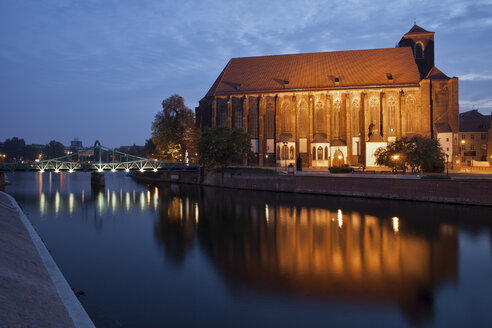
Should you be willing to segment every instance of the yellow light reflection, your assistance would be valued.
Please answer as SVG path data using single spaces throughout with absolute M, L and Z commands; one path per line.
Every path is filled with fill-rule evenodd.
M 269 220 L 269 211 L 268 204 L 265 204 L 265 215 L 266 221 L 268 224 Z
M 150 208 L 150 204 L 151 200 L 150 190 L 147 190 L 147 207 Z
M 57 217 L 60 209 L 60 194 L 58 190 L 55 195 L 55 213 Z
M 117 204 L 117 200 L 115 191 L 112 192 L 111 203 L 113 215 L 115 213 Z
M 343 224 L 343 220 L 342 213 L 341 209 L 338 209 L 337 218 L 338 216 L 338 224 L 339 228 L 342 228 Z
M 74 195 L 75 194 L 71 193 L 69 195 L 68 208 L 69 206 L 69 213 L 71 214 L 73 213 L 74 205 Z
M 198 223 L 199 219 L 199 210 L 198 203 L 195 203 L 195 222 Z
M 145 208 L 145 196 L 143 190 L 140 194 L 140 201 L 141 211 L 143 212 Z
M 84 205 L 85 197 L 85 191 L 83 188 L 81 198 L 82 207 Z
M 46 198 L 44 193 L 42 192 L 41 191 L 40 200 L 40 214 L 43 215 L 45 214 L 46 206 Z
M 398 233 L 399 231 L 399 218 L 397 217 L 393 217 L 392 220 L 393 229 L 395 233 Z
M 129 212 L 130 208 L 130 194 L 131 193 L 127 192 L 125 194 L 125 199 L 126 211 Z

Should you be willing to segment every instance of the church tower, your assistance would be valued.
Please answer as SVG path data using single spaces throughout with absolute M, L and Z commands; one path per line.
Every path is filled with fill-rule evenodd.
M 412 48 L 415 60 L 418 67 L 421 79 L 425 78 L 434 65 L 434 32 L 427 31 L 419 26 L 415 24 L 401 39 L 398 44 L 399 47 L 410 47 Z

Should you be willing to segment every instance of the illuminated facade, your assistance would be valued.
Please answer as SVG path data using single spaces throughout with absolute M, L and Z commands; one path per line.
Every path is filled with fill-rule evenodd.
M 239 58 L 232 58 L 196 109 L 197 124 L 201 127 L 220 125 L 245 129 L 251 136 L 254 158 L 248 159 L 251 164 L 268 165 L 292 163 L 300 156 L 304 166 L 319 167 L 335 166 L 346 163 L 353 165 L 359 163 L 369 167 L 375 165 L 373 153 L 378 148 L 403 136 L 418 134 L 437 138 L 439 133 L 437 126 L 444 127 L 452 133 L 459 133 L 458 81 L 456 77 L 450 78 L 434 66 L 434 33 L 415 25 L 402 37 L 397 48 L 376 49 Z M 452 149 L 458 149 L 456 144 Z

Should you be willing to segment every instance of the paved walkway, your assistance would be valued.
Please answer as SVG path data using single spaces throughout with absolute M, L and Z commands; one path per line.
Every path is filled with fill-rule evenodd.
M 0 192 L 0 327 L 94 327 L 92 322 L 75 296 L 42 242 L 23 213 L 13 199 L 5 193 Z

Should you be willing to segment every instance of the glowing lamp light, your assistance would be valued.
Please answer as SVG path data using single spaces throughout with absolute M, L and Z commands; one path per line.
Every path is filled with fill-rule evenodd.
M 342 228 L 343 224 L 343 217 L 341 209 L 338 209 L 337 214 L 338 224 L 339 228 Z
M 125 172 L 129 172 L 130 171 L 127 167 L 127 169 L 125 169 Z
M 338 159 L 342 159 L 342 156 L 340 155 L 339 154 Z
M 157 172 L 157 169 L 155 168 L 154 167 L 153 172 Z
M 465 140 L 461 140 L 461 143 L 464 144 L 465 142 Z
M 117 171 L 113 168 L 112 170 L 111 168 L 111 172 L 113 172 L 113 173 Z
M 399 155 L 394 155 L 391 157 L 395 160 L 399 159 Z
M 142 168 L 141 167 L 140 172 L 144 172 L 144 169 Z
M 103 171 L 102 168 L 98 168 L 97 171 L 100 173 Z
M 53 172 L 58 173 L 60 172 L 59 169 L 54 169 L 56 170 Z
M 46 171 L 44 169 L 39 169 L 41 170 L 38 172 L 43 173 Z
M 393 217 L 392 220 L 393 229 L 395 233 L 398 233 L 399 231 L 399 218 L 397 217 Z
M 69 173 L 73 173 L 74 172 L 73 169 L 69 169 Z

